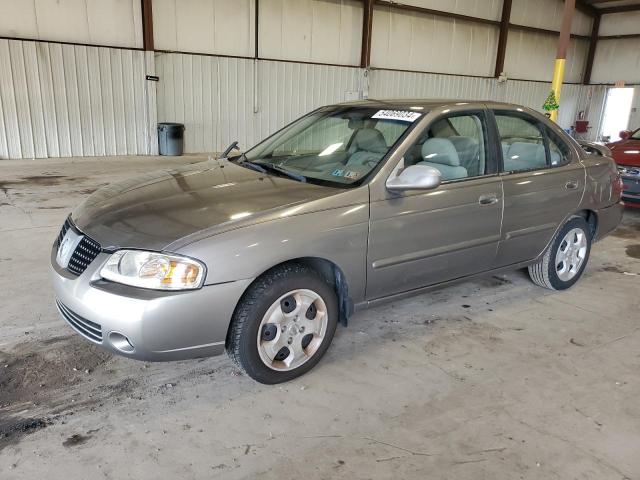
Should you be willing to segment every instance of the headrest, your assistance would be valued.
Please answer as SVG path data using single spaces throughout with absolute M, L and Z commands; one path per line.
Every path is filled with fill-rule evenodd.
M 383 135 L 379 130 L 372 128 L 364 128 L 357 131 L 351 145 L 350 150 L 355 151 L 365 151 L 377 153 L 385 153 L 388 149 Z
M 463 136 L 451 136 L 447 138 L 454 144 L 454 145 L 458 151 L 465 150 L 473 149 L 478 147 L 478 142 L 474 139 L 469 137 Z
M 424 142 L 421 152 L 423 160 L 428 162 L 452 166 L 460 166 L 460 162 L 458 154 L 453 144 L 450 140 L 443 138 L 431 138 Z

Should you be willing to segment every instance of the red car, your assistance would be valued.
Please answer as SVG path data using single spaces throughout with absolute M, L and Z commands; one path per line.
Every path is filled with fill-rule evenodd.
M 607 144 L 607 147 L 611 150 L 612 155 L 618 166 L 624 184 L 624 188 L 622 197 L 627 206 L 640 207 L 640 128 L 633 131 L 627 130 L 620 132 L 621 140 Z

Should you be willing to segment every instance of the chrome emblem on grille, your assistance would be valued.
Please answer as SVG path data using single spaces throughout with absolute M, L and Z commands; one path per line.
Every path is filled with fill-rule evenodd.
M 76 233 L 70 228 L 66 233 L 59 245 L 56 257 L 56 260 L 59 265 L 66 269 L 72 256 L 79 243 L 82 241 L 83 236 Z

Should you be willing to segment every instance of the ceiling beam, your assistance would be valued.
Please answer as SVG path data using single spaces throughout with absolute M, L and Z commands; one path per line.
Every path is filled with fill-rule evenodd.
M 372 24 L 373 16 L 373 0 L 363 0 L 363 21 L 361 47 L 361 53 L 360 68 L 369 68 L 371 59 Z
M 588 4 L 583 0 L 577 0 L 575 6 L 577 10 L 592 17 L 597 17 L 595 16 L 599 15 L 598 9 L 593 7 L 592 5 Z
M 613 7 L 599 9 L 600 14 L 604 15 L 605 14 L 619 13 L 626 12 L 636 11 L 640 11 L 640 4 L 633 5 L 629 5 Z
M 632 34 L 625 34 L 613 35 L 599 36 L 599 40 L 603 40 L 622 39 L 635 39 L 640 38 L 640 33 L 636 33 Z
M 512 4 L 512 0 L 503 0 L 499 36 L 498 40 L 497 51 L 494 75 L 497 78 L 503 73 L 506 53 L 507 42 L 509 29 Z
M 532 27 L 524 25 L 514 24 L 509 24 L 509 28 L 514 30 L 518 30 L 530 32 L 535 33 L 541 33 L 551 35 L 560 35 L 559 31 L 540 28 L 538 27 Z M 590 40 L 591 36 L 590 35 L 570 34 L 570 38 L 584 40 Z
M 601 17 L 600 15 L 596 15 L 593 19 L 592 29 L 588 52 L 583 75 L 583 84 L 589 84 L 591 80 L 591 76 L 593 67 L 597 44 L 599 37 L 599 29 Z
M 152 0 L 141 0 L 142 20 L 143 45 L 143 49 L 149 51 L 154 51 L 153 19 L 152 10 Z

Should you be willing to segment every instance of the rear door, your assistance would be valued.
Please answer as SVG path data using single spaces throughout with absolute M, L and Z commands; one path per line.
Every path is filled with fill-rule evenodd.
M 499 267 L 533 259 L 542 251 L 551 239 L 557 227 L 569 213 L 576 211 L 581 200 L 585 183 L 584 168 L 573 148 L 564 141 L 560 135 L 542 121 L 524 111 L 514 110 L 494 110 L 495 121 L 501 145 L 502 161 L 501 175 L 504 191 L 504 213 L 501 238 L 495 263 Z

